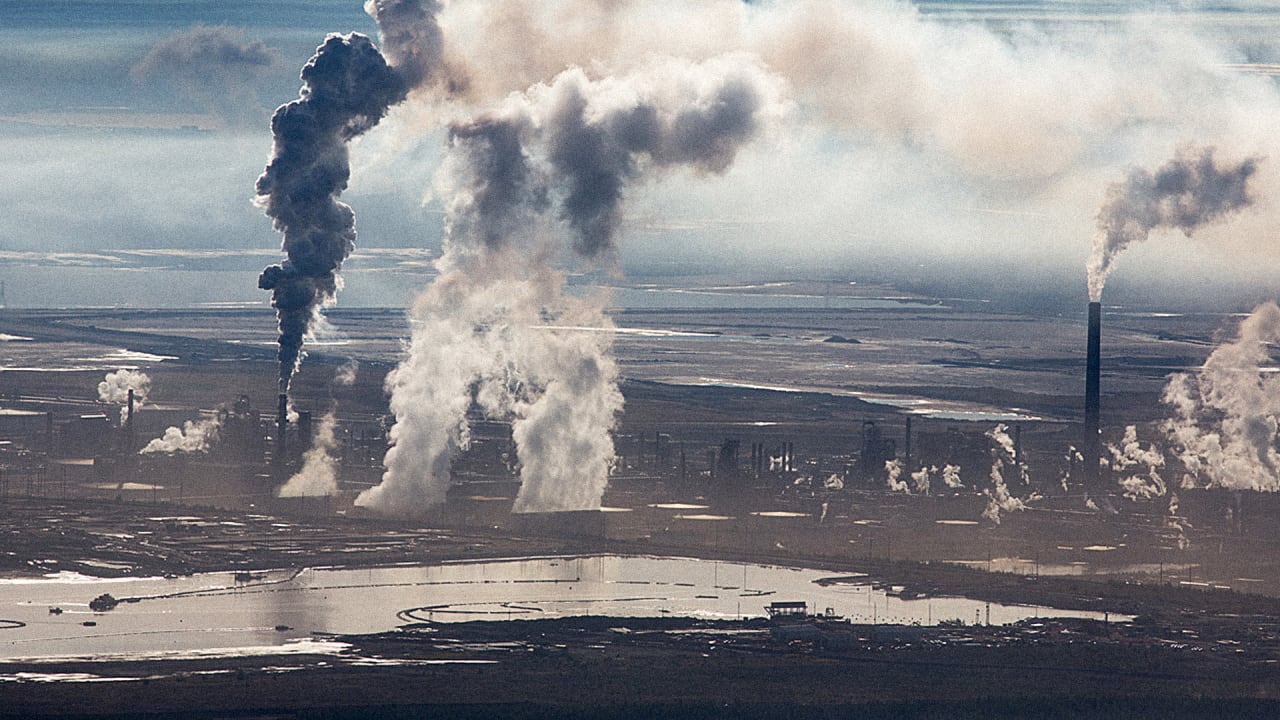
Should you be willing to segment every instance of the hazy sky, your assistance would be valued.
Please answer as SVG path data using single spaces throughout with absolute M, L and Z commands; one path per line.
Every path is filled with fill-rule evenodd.
M 425 278 L 423 250 L 439 250 L 443 202 L 436 179 L 448 122 L 476 115 L 572 66 L 601 79 L 672 56 L 697 61 L 728 54 L 761 63 L 784 90 L 776 119 L 721 174 L 663 173 L 626 193 L 619 265 L 624 277 L 688 270 L 869 279 L 879 276 L 974 295 L 1046 292 L 1084 297 L 1084 267 L 1104 189 L 1133 166 L 1155 167 L 1186 144 L 1213 145 L 1224 158 L 1264 157 L 1253 183 L 1255 207 L 1190 239 L 1160 232 L 1119 259 L 1108 291 L 1116 301 L 1154 292 L 1171 300 L 1267 297 L 1280 287 L 1276 222 L 1280 215 L 1280 12 L 1271 2 L 925 1 L 917 2 L 584 0 L 451 1 L 441 17 L 447 50 L 471 80 L 467 93 L 446 101 L 427 92 L 412 98 L 350 148 L 354 174 L 343 199 L 355 208 L 359 236 L 340 303 L 401 304 Z M 271 147 L 271 109 L 297 96 L 299 70 L 328 31 L 377 33 L 359 0 L 272 2 L 209 0 L 6 0 L 0 15 L 0 155 L 0 274 L 10 306 L 80 303 L 93 305 L 268 301 L 256 287 L 257 271 L 279 257 L 279 237 L 250 197 Z

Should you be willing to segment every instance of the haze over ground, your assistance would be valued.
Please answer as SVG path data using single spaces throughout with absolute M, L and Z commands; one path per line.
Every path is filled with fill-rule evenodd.
M 752 54 L 784 80 L 785 113 L 718 177 L 678 171 L 627 190 L 619 239 L 622 277 L 600 277 L 609 284 L 645 277 L 698 274 L 890 281 L 922 292 L 1002 299 L 1050 307 L 1084 300 L 1083 270 L 1104 188 L 1134 166 L 1155 167 L 1188 142 L 1212 146 L 1230 160 L 1259 156 L 1255 208 L 1190 240 L 1170 231 L 1126 252 L 1108 288 L 1108 301 L 1239 310 L 1274 294 L 1278 182 L 1277 133 L 1280 11 L 1265 2 L 1229 3 L 886 2 L 625 3 L 608 12 L 593 3 L 515 3 L 502 18 L 476 12 L 477 3 L 450 2 L 441 18 L 466 62 L 520 65 L 508 88 L 477 78 L 467 100 L 436 111 L 447 119 L 464 117 L 575 64 L 597 78 L 636 67 L 650 52 L 698 60 L 730 51 Z M 274 107 L 297 96 L 298 70 L 329 31 L 377 33 L 357 1 L 258 4 L 207 2 L 8 2 L 0 24 L 15 40 L 0 51 L 0 170 L 9 179 L 0 190 L 0 273 L 9 306 L 267 303 L 255 280 L 261 266 L 279 257 L 279 239 L 250 196 L 271 144 L 268 121 Z M 343 198 L 357 210 L 358 247 L 348 264 L 341 304 L 403 306 L 428 281 L 426 263 L 440 252 L 443 206 L 433 187 L 446 137 L 430 103 L 409 101 L 352 145 L 353 176 Z M 517 58 L 501 27 L 522 27 L 532 39 Z

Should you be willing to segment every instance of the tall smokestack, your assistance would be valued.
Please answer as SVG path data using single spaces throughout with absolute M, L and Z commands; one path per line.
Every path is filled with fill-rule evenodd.
M 911 472 L 912 464 L 912 417 L 908 414 L 905 419 L 904 444 L 904 463 L 908 472 Z
M 286 444 L 286 435 L 288 420 L 288 395 L 282 392 L 278 397 L 277 436 L 277 449 L 275 461 L 279 464 L 284 464 L 287 447 Z
M 127 413 L 125 423 L 125 431 L 126 453 L 132 453 L 134 446 L 134 432 L 133 419 L 135 407 L 135 389 L 129 388 L 127 396 Z
M 1087 357 L 1084 416 L 1083 454 L 1085 466 L 1085 479 L 1086 491 L 1092 492 L 1097 491 L 1100 485 L 1100 470 L 1099 466 L 1101 454 L 1100 437 L 1100 342 L 1101 307 L 1100 302 L 1095 301 L 1088 304 Z

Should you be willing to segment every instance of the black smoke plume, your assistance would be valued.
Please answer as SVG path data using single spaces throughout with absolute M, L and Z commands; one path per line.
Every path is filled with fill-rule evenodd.
M 440 59 L 440 32 L 435 21 L 437 4 L 415 0 L 371 0 L 366 7 L 378 22 L 390 56 L 401 65 L 391 66 L 367 36 L 330 34 L 302 70 L 300 98 L 278 108 L 272 119 L 274 143 L 270 162 L 256 183 L 257 201 L 284 236 L 282 248 L 289 258 L 262 271 L 258 287 L 272 291 L 272 303 L 279 317 L 280 390 L 285 393 L 301 359 L 304 338 L 324 306 L 336 301 L 341 264 L 355 248 L 356 235 L 353 209 L 339 200 L 350 176 L 347 142 L 377 125 L 392 105 L 403 101 L 411 88 L 434 78 L 433 66 Z

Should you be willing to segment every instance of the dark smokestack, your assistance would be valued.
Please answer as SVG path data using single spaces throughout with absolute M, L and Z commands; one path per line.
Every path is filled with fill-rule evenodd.
M 286 443 L 286 434 L 288 422 L 288 395 L 282 392 L 278 397 L 277 436 L 277 442 L 276 463 L 284 463 L 287 448 Z
M 1084 456 L 1086 491 L 1096 492 L 1100 484 L 1100 474 L 1099 465 L 1101 453 L 1100 440 L 1100 346 L 1101 302 L 1090 302 L 1088 306 L 1087 357 L 1084 418 L 1083 458 Z
M 125 423 L 125 431 L 126 453 L 131 454 L 134 450 L 134 444 L 133 419 L 135 407 L 135 389 L 129 388 L 127 396 L 127 411 Z
M 906 471 L 910 474 L 912 466 L 912 417 L 908 414 L 905 419 L 904 444 L 904 460 Z

